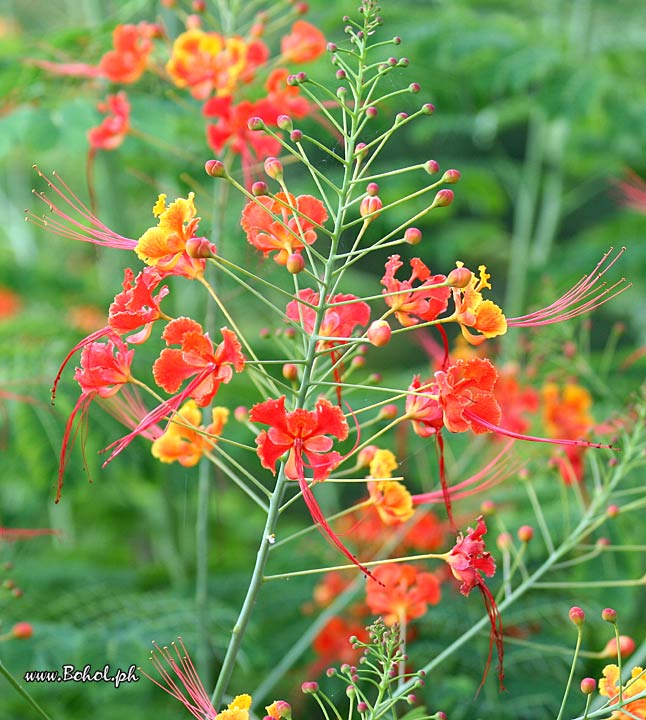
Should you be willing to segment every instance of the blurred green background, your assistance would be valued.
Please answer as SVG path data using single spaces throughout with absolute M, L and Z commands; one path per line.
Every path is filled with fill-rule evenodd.
M 93 407 L 87 439 L 76 443 L 60 505 L 53 505 L 61 432 L 78 394 L 69 368 L 52 409 L 48 392 L 61 360 L 77 341 L 104 323 L 107 306 L 120 288 L 124 262 L 120 253 L 66 240 L 24 222 L 24 207 L 43 212 L 30 190 L 40 185 L 31 165 L 57 172 L 84 198 L 88 129 L 101 120 L 94 104 L 106 94 L 104 84 L 51 76 L 29 63 L 29 58 L 95 62 L 108 47 L 115 23 L 163 20 L 177 33 L 174 15 L 154 2 L 48 1 L 0 2 L 0 286 L 8 299 L 0 314 L 0 526 L 59 528 L 62 536 L 0 545 L 0 563 L 13 562 L 0 581 L 10 578 L 25 592 L 18 600 L 6 588 L 0 592 L 2 633 L 20 619 L 34 623 L 34 639 L 0 644 L 0 657 L 18 677 L 26 670 L 56 668 L 65 663 L 120 666 L 144 663 L 150 641 L 168 642 L 181 633 L 189 647 L 196 641 L 194 578 L 196 472 L 155 462 L 142 441 L 102 471 L 96 452 L 122 433 L 117 423 Z M 419 82 L 423 90 L 389 109 L 411 111 L 420 102 L 434 102 L 436 113 L 397 136 L 382 159 L 382 169 L 432 159 L 462 172 L 453 206 L 425 220 L 423 259 L 444 273 L 460 258 L 471 267 L 485 261 L 494 279 L 494 297 L 511 317 L 569 287 L 611 246 L 629 248 L 616 271 L 629 277 L 634 287 L 594 315 L 592 329 L 577 321 L 544 334 L 538 376 L 576 377 L 595 394 L 594 416 L 599 422 L 622 407 L 644 375 L 644 356 L 635 355 L 646 343 L 646 191 L 641 209 L 624 207 L 620 185 L 628 168 L 646 178 L 646 5 L 629 0 L 514 1 L 458 0 L 451 2 L 383 0 L 384 37 L 400 35 L 403 43 L 391 52 L 411 59 L 401 83 Z M 174 197 L 194 188 L 205 232 L 213 220 L 210 205 L 213 189 L 201 166 L 212 154 L 206 144 L 199 104 L 152 75 L 128 89 L 136 132 L 117 151 L 98 153 L 95 169 L 99 216 L 112 229 L 135 239 L 151 222 L 150 210 L 159 191 Z M 565 658 L 546 664 L 544 655 L 509 647 L 510 692 L 500 698 L 492 680 L 475 702 L 471 684 L 482 665 L 484 653 L 451 661 L 429 685 L 428 702 L 451 717 L 552 718 L 567 674 Z M 211 509 L 211 577 L 213 657 L 220 657 L 246 583 L 262 517 L 219 476 Z M 184 711 L 146 680 L 117 690 L 102 684 L 28 687 L 54 718 L 176 718 Z M 240 678 L 250 682 L 278 659 L 310 621 L 299 610 L 310 597 L 311 584 L 292 582 L 263 594 L 241 661 Z M 566 592 L 531 596 L 505 623 L 542 630 L 540 641 L 562 643 L 568 606 L 576 603 L 596 610 L 606 605 L 602 594 L 576 598 Z M 444 645 L 457 627 L 468 627 L 481 615 L 479 605 L 445 602 L 420 624 L 419 664 Z M 356 12 L 352 3 L 311 0 L 308 18 L 335 41 L 342 41 L 342 15 Z M 261 263 L 239 232 L 237 207 L 232 199 L 221 244 L 235 260 L 259 271 Z M 413 346 L 405 369 L 398 354 L 387 352 L 384 371 L 403 384 L 412 372 L 428 372 L 423 350 Z M 205 300 L 191 285 L 175 284 L 167 312 L 200 316 Z M 626 592 L 620 603 L 635 634 L 644 633 L 644 591 Z M 0 679 L 0 718 L 29 718 L 31 713 Z M 507 505 L 509 526 L 532 521 L 514 488 L 495 491 Z M 381 184 L 384 203 L 414 190 L 425 178 L 406 177 Z M 365 263 L 353 276 L 356 287 L 374 293 L 384 265 Z M 620 520 L 613 526 L 614 542 L 646 543 L 643 526 Z M 219 394 L 217 403 L 234 406 L 258 401 L 251 389 L 240 384 Z M 638 557 L 606 561 L 606 571 L 622 578 L 639 572 Z M 501 357 L 527 360 L 527 351 L 511 337 L 500 348 Z M 602 647 L 608 635 L 600 620 L 588 630 L 590 647 Z M 251 304 L 236 311 L 251 328 L 265 323 Z M 313 563 L 324 545 L 317 536 L 298 548 Z M 546 508 L 558 519 L 561 494 L 554 488 L 545 494 Z M 384 228 L 404 221 L 409 207 L 379 218 Z M 304 678 L 295 671 L 279 690 L 289 694 Z M 567 340 L 585 344 L 574 360 L 563 351 Z M 331 76 L 327 58 L 310 71 L 320 78 Z M 238 292 L 223 281 L 224 296 L 235 306 Z M 80 446 L 84 443 L 89 473 L 83 472 Z M 603 354 L 615 336 L 620 340 L 610 356 Z M 599 663 L 585 668 L 598 675 Z

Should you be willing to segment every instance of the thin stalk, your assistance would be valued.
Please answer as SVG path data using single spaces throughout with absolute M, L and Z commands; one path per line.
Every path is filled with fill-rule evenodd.
M 16 691 L 40 716 L 46 720 L 51 720 L 51 718 L 29 693 L 23 688 L 13 676 L 2 662 L 0 659 L 0 672 L 6 679 L 9 683 Z

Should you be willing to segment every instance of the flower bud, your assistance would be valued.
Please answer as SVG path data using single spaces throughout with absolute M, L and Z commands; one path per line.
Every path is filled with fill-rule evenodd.
M 416 245 L 420 243 L 422 239 L 422 232 L 418 228 L 412 227 L 408 227 L 404 234 L 404 239 L 408 244 L 412 245 Z
M 480 510 L 483 515 L 491 515 L 495 514 L 496 510 L 497 510 L 496 505 L 492 500 L 484 500 L 480 506 Z
M 379 192 L 379 186 L 377 183 L 371 182 L 366 187 L 366 191 L 367 195 L 371 196 L 376 196 Z
M 328 678 L 330 678 L 336 676 L 337 672 L 335 668 L 333 667 L 328 667 L 325 673 Z
M 273 157 L 268 157 L 264 163 L 264 169 L 266 174 L 271 178 L 280 182 L 283 178 L 283 165 L 277 158 Z
M 357 144 L 355 148 L 355 154 L 360 161 L 364 158 L 367 151 L 366 144 L 361 142 L 362 143 L 357 143 Z
M 205 259 L 215 257 L 216 253 L 216 246 L 203 237 L 191 237 L 186 242 L 185 249 L 188 256 L 195 259 Z
M 21 598 L 23 595 L 23 591 L 22 589 L 18 587 L 14 587 L 12 591 L 11 592 L 12 596 L 16 598 Z
M 257 181 L 252 184 L 251 191 L 253 195 L 257 197 L 260 196 L 264 196 L 268 194 L 268 185 L 263 181 Z
M 33 628 L 31 624 L 26 622 L 21 622 L 14 624 L 11 630 L 11 635 L 18 639 L 28 639 L 32 637 L 33 633 Z
M 194 12 L 198 13 L 202 13 L 206 10 L 206 5 L 205 0 L 193 0 L 192 4 L 192 8 Z
M 618 516 L 620 512 L 620 507 L 615 504 L 613 504 L 607 507 L 607 515 L 610 519 L 614 519 Z
M 433 207 L 447 207 L 452 203 L 454 198 L 454 194 L 452 190 L 448 189 L 442 189 L 437 193 L 433 202 Z
M 240 405 L 236 407 L 233 414 L 235 419 L 239 422 L 246 422 L 248 419 L 248 407 Z
M 426 104 L 422 106 L 421 111 L 423 114 L 430 115 L 435 111 L 435 106 L 431 103 L 426 103 Z
M 408 118 L 408 114 L 404 112 L 397 113 L 397 114 L 395 118 L 395 124 L 401 123 L 402 122 Z
M 297 274 L 303 271 L 305 264 L 304 259 L 300 253 L 293 253 L 288 256 L 285 267 L 292 274 Z
M 291 117 L 284 114 L 278 116 L 276 123 L 279 129 L 286 131 L 291 131 L 293 128 L 293 123 Z
M 373 459 L 379 447 L 375 445 L 368 445 L 359 452 L 357 456 L 357 463 L 358 467 L 365 467 L 369 466 Z
M 351 361 L 350 366 L 356 370 L 366 366 L 366 359 L 361 355 L 357 355 L 352 358 L 352 363 Z
M 336 93 L 337 97 L 341 98 L 341 99 L 346 97 L 348 92 L 346 87 L 342 86 L 340 86 L 339 88 L 338 86 Z
M 295 9 L 296 14 L 301 15 L 307 14 L 309 11 L 309 5 L 305 2 L 297 2 L 294 7 Z
M 401 44 L 401 39 L 399 36 L 395 36 L 394 38 L 393 36 L 392 42 L 394 45 L 398 45 Z
M 201 28 L 202 24 L 202 19 L 199 15 L 195 14 L 190 14 L 186 16 L 185 22 L 185 26 L 187 30 L 196 30 Z
M 357 710 L 359 713 L 363 713 L 367 712 L 368 708 L 368 706 L 364 701 L 360 701 L 357 705 Z
M 292 141 L 297 143 L 302 141 L 303 135 L 302 131 L 297 129 L 294 129 L 290 134 L 290 138 Z
M 606 608 L 602 611 L 601 616 L 603 620 L 612 624 L 616 624 L 617 615 L 616 610 L 610 608 Z
M 304 83 L 308 81 L 308 77 L 306 73 L 302 71 L 296 73 L 295 77 L 298 84 L 300 84 Z
M 302 683 L 301 689 L 304 694 L 310 694 L 318 692 L 319 688 L 319 684 L 314 681 L 307 681 Z
M 569 617 L 572 622 L 577 626 L 582 626 L 585 618 L 585 613 L 581 608 L 577 606 L 573 606 L 569 612 Z
M 265 129 L 265 124 L 262 118 L 256 116 L 252 117 L 248 121 L 247 126 L 249 130 L 254 131 L 259 131 Z
M 623 635 L 619 635 L 619 648 L 622 657 L 626 657 L 634 652 L 636 645 L 635 641 L 631 637 Z M 608 642 L 602 651 L 601 656 L 605 658 L 613 657 L 617 657 L 617 639 L 613 637 Z
M 593 693 L 596 689 L 597 684 L 595 679 L 590 677 L 586 677 L 581 680 L 580 686 L 581 692 L 585 695 L 589 695 Z
M 431 159 L 425 163 L 424 168 L 428 174 L 434 174 L 438 172 L 440 168 L 439 164 L 435 160 Z
M 461 173 L 456 169 L 447 169 L 444 173 L 440 181 L 450 184 L 454 184 L 458 182 L 461 177 Z
M 286 327 L 283 332 L 284 336 L 289 340 L 290 340 L 294 339 L 296 335 L 296 331 L 295 328 L 291 327 Z
M 504 532 L 499 534 L 496 541 L 497 547 L 501 550 L 507 550 L 511 547 L 513 540 L 509 532 Z
M 287 720 L 291 720 L 292 709 L 289 703 L 283 700 L 278 700 L 273 702 L 271 706 L 265 709 L 269 712 L 271 707 L 281 720 L 284 718 Z M 271 717 L 274 718 L 275 717 L 272 713 Z
M 411 705 L 415 704 L 417 701 L 417 697 L 413 694 L 409 694 L 406 698 L 407 703 Z
M 408 58 L 404 57 L 397 62 L 398 67 L 408 67 L 410 62 Z
M 411 93 L 416 94 L 420 92 L 421 88 L 420 84 L 418 83 L 411 83 L 408 88 Z
M 205 170 L 206 174 L 212 177 L 219 178 L 226 177 L 226 170 L 224 164 L 220 161 L 215 159 L 211 159 L 205 162 Z
M 329 42 L 326 47 L 326 50 L 331 53 L 336 52 L 337 48 L 337 46 L 335 43 L 331 42 Z
M 282 367 L 282 374 L 285 379 L 291 382 L 298 380 L 298 369 L 296 365 L 292 363 L 285 363 Z
M 364 197 L 360 205 L 360 215 L 366 219 L 366 222 L 371 222 L 377 218 L 381 214 L 380 211 L 383 206 L 381 199 L 377 196 L 369 196 Z
M 534 534 L 534 530 L 530 525 L 524 525 L 519 528 L 517 532 L 517 536 L 520 541 L 524 543 L 529 543 L 533 538 Z
M 472 276 L 472 272 L 466 268 L 462 264 L 457 264 L 459 266 L 450 272 L 447 277 L 447 283 L 450 287 L 459 288 L 465 288 L 471 280 Z
M 345 692 L 348 697 L 354 697 L 356 694 L 356 688 L 352 685 L 348 685 Z
M 367 331 L 366 335 L 371 344 L 377 347 L 383 347 L 390 341 L 392 333 L 391 327 L 386 320 L 377 320 L 370 325 Z
M 390 420 L 396 418 L 399 412 L 397 405 L 393 403 L 382 406 L 379 415 L 380 419 Z
M 378 113 L 377 107 L 373 106 L 369 106 L 365 111 L 366 116 L 371 119 L 376 117 Z
M 335 75 L 338 80 L 342 80 L 347 78 L 347 74 L 345 70 L 341 68 L 342 69 L 337 70 Z

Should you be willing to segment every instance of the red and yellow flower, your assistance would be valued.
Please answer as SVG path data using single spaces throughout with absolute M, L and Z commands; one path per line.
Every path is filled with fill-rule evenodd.
M 374 571 L 375 578 L 378 582 L 368 584 L 366 591 L 366 603 L 373 614 L 382 616 L 385 623 L 389 625 L 399 622 L 406 622 L 423 616 L 427 611 L 429 605 L 439 604 L 441 597 L 440 583 L 433 573 L 419 571 L 414 565 L 399 563 L 378 566 Z
M 624 703 L 621 709 L 612 711 L 611 718 L 615 720 L 627 720 L 631 718 L 641 718 L 646 720 L 646 697 L 630 700 L 634 697 L 646 691 L 646 672 L 640 667 L 634 667 L 631 674 L 631 678 L 622 688 L 622 699 Z M 618 665 L 610 664 L 603 669 L 603 675 L 598 684 L 600 695 L 609 698 L 610 705 L 617 705 L 619 697 L 619 688 L 621 682 Z
M 480 264 L 478 277 L 472 273 L 471 279 L 465 288 L 453 288 L 453 297 L 456 308 L 456 319 L 460 326 L 464 337 L 471 345 L 478 345 L 486 340 L 506 333 L 507 323 L 501 308 L 491 301 L 483 298 L 481 291 L 485 289 L 492 289 L 489 280 L 491 276 L 486 271 L 486 266 Z M 469 327 L 481 334 L 475 336 L 470 332 Z M 457 263 L 458 267 L 462 267 L 462 263 Z

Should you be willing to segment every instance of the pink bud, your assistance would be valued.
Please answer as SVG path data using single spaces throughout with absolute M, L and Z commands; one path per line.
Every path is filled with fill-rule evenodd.
M 268 194 L 268 185 L 263 181 L 257 181 L 252 184 L 251 191 L 254 196 L 264 196 Z
M 634 652 L 636 645 L 635 641 L 631 637 L 623 635 L 619 635 L 619 647 L 622 657 L 626 657 Z M 617 638 L 611 638 L 606 645 L 601 653 L 602 657 L 617 657 Z
M 255 116 L 256 117 L 251 117 L 248 121 L 247 126 L 249 130 L 254 131 L 259 131 L 264 129 L 265 125 L 263 120 L 259 117 Z
M 298 380 L 298 369 L 296 365 L 292 363 L 285 363 L 282 367 L 282 374 L 285 379 L 292 382 Z
M 366 151 L 366 147 L 367 147 L 365 143 L 357 143 L 356 147 L 355 148 L 355 154 L 359 159 L 363 159 L 365 155 Z
M 436 195 L 433 203 L 433 207 L 447 207 L 452 203 L 454 198 L 454 194 L 452 190 L 448 189 L 441 189 Z
M 331 42 L 329 42 L 326 47 L 327 51 L 331 53 L 336 52 L 337 48 L 337 46 L 335 43 Z
M 399 112 L 401 113 L 397 113 L 395 120 L 396 124 L 402 122 L 408 118 L 408 114 L 404 112 Z
M 455 169 L 449 169 L 444 172 L 441 181 L 449 184 L 453 184 L 458 182 L 461 177 L 461 173 Z
M 282 130 L 286 131 L 290 131 L 293 129 L 293 125 L 291 117 L 284 114 L 278 116 L 276 123 L 278 127 Z
M 438 172 L 440 168 L 439 164 L 434 160 L 432 159 L 425 162 L 424 168 L 428 174 L 434 174 Z
M 357 465 L 360 467 L 365 467 L 369 466 L 373 459 L 378 449 L 377 445 L 368 445 L 361 450 L 358 454 L 357 459 Z
M 380 212 L 379 212 L 383 206 L 381 199 L 377 196 L 369 196 L 364 197 L 360 205 L 360 215 L 366 219 L 366 222 L 371 222 L 379 216 Z
M 217 178 L 221 178 L 226 176 L 226 170 L 224 164 L 220 161 L 215 159 L 211 159 L 205 162 L 205 170 L 208 176 Z
M 472 276 L 472 272 L 465 267 L 461 266 L 451 271 L 447 277 L 447 283 L 450 287 L 459 288 L 465 288 L 470 283 Z
M 590 677 L 586 677 L 581 680 L 580 686 L 581 692 L 585 695 L 589 695 L 593 693 L 596 689 L 597 684 L 595 679 Z
M 397 45 L 401 44 L 401 38 L 398 36 L 394 36 L 391 42 L 395 45 Z
M 370 325 L 367 331 L 366 335 L 371 344 L 377 347 L 383 347 L 390 341 L 392 333 L 391 327 L 386 320 L 377 320 Z
M 352 359 L 351 363 L 351 367 L 355 369 L 359 369 L 364 367 L 366 363 L 365 357 L 361 356 L 356 356 Z
M 408 227 L 404 234 L 404 239 L 408 244 L 412 245 L 416 245 L 420 243 L 422 239 L 422 232 L 418 228 L 412 227 Z
M 264 163 L 264 168 L 265 172 L 269 177 L 278 181 L 282 181 L 283 177 L 283 165 L 277 158 L 273 157 L 268 157 Z
M 417 701 L 417 697 L 413 694 L 409 694 L 406 699 L 407 703 L 411 705 L 415 704 Z
M 435 111 L 435 107 L 432 103 L 428 103 L 424 105 L 423 105 L 421 109 L 422 113 L 424 114 L 431 115 Z
M 496 504 L 491 500 L 486 500 L 481 503 L 480 510 L 483 515 L 493 515 L 496 511 Z
M 368 706 L 364 701 L 360 701 L 357 705 L 357 711 L 362 714 L 367 712 L 368 708 Z
M 303 271 L 305 264 L 304 259 L 300 253 L 293 253 L 288 256 L 285 267 L 292 274 L 297 274 Z
M 387 404 L 382 407 L 378 417 L 381 419 L 390 420 L 396 418 L 399 412 L 397 405 L 393 404 Z
M 620 512 L 620 508 L 615 504 L 613 504 L 607 507 L 607 516 L 612 519 L 616 518 L 619 514 Z
M 371 119 L 376 117 L 378 113 L 377 107 L 373 106 L 369 106 L 365 111 L 366 116 Z
M 421 88 L 421 86 L 417 83 L 411 83 L 408 88 L 411 93 L 416 94 L 420 92 Z
M 302 141 L 303 137 L 303 134 L 301 130 L 295 129 L 290 133 L 290 138 L 292 141 L 297 143 Z
M 193 0 L 192 5 L 192 9 L 197 13 L 202 13 L 206 10 L 206 5 L 205 0 Z
M 235 419 L 239 422 L 246 422 L 248 419 L 248 408 L 245 406 L 237 406 L 235 409 L 233 414 Z
M 377 183 L 371 182 L 366 187 L 366 191 L 367 195 L 372 196 L 376 196 L 379 192 L 379 186 Z
M 31 624 L 27 622 L 21 622 L 14 624 L 11 630 L 11 635 L 18 639 L 28 639 L 32 637 L 33 633 L 33 628 Z
M 617 615 L 616 610 L 610 608 L 606 608 L 602 611 L 601 616 L 603 620 L 612 624 L 616 624 Z
M 189 257 L 196 259 L 206 259 L 215 257 L 216 253 L 216 246 L 203 237 L 191 237 L 186 242 L 185 249 Z
M 319 686 L 317 682 L 313 681 L 307 681 L 302 683 L 301 689 L 304 694 L 310 694 L 318 692 Z
M 20 587 L 15 587 L 11 592 L 12 596 L 16 598 L 21 598 L 23 595 L 23 591 Z
M 520 541 L 524 543 L 529 543 L 533 538 L 534 534 L 534 530 L 530 525 L 524 525 L 519 528 L 517 532 L 517 536 Z
M 585 613 L 581 608 L 577 606 L 573 606 L 569 612 L 569 617 L 572 622 L 577 626 L 581 626 L 585 619 Z
M 309 5 L 305 2 L 297 2 L 294 7 L 297 14 L 302 15 L 306 14 L 309 10 Z
M 499 534 L 496 541 L 497 547 L 501 550 L 508 550 L 512 545 L 513 541 L 511 536 L 509 532 L 504 532 Z

